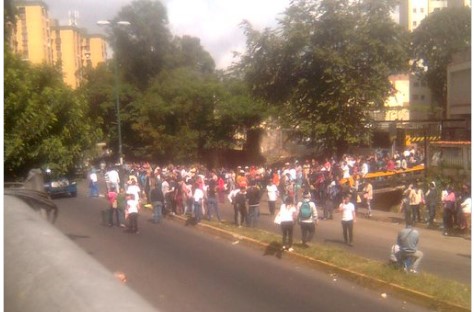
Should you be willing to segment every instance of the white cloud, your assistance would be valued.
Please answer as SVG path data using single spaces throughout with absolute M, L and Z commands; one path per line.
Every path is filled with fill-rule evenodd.
M 249 21 L 253 26 L 259 29 L 276 25 L 276 20 L 279 16 L 289 4 L 289 0 L 195 0 L 191 1 L 187 0 L 169 0 L 167 5 L 171 31 L 175 34 L 180 35 L 187 34 L 201 39 L 201 43 L 213 56 L 216 62 L 218 68 L 224 68 L 232 63 L 233 59 L 233 51 L 242 51 L 245 46 L 245 38 L 239 25 L 244 19 Z
M 174 35 L 190 35 L 201 39 L 201 43 L 206 50 L 210 52 L 219 68 L 224 68 L 232 63 L 232 51 L 242 51 L 245 46 L 245 38 L 239 25 L 245 18 L 256 28 L 274 27 L 279 16 L 289 5 L 290 0 L 165 0 L 161 2 L 167 7 L 170 30 Z M 68 10 L 79 10 L 79 26 L 87 28 L 90 33 L 100 32 L 101 30 L 95 24 L 97 20 L 112 19 L 123 6 L 131 4 L 133 0 L 104 0 L 100 1 L 84 0 L 45 0 L 49 8 L 50 16 L 59 20 L 61 25 L 68 25 Z

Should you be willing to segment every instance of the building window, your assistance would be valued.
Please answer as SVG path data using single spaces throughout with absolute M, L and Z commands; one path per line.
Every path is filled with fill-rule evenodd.
M 415 101 L 419 100 L 419 95 L 417 94 L 413 94 L 412 96 L 412 100 Z
M 417 11 L 417 9 L 415 8 L 413 8 L 413 13 L 416 13 Z
M 424 8 L 420 8 L 420 13 L 424 13 Z
M 419 87 L 420 85 L 420 83 L 418 82 L 414 82 L 413 85 L 415 87 Z
M 413 27 L 416 27 L 417 25 L 417 21 L 413 21 Z
M 421 95 L 420 98 L 423 102 L 425 99 L 425 95 Z

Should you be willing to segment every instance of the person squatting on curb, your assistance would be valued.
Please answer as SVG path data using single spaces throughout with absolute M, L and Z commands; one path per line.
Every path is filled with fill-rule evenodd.
M 423 253 L 417 248 L 419 240 L 419 232 L 414 228 L 412 223 L 408 223 L 405 228 L 399 231 L 397 238 L 397 244 L 399 247 L 399 251 L 400 253 L 399 258 L 404 264 L 408 257 L 411 261 L 409 266 L 404 269 L 412 273 L 418 273 L 418 268 L 420 264 L 423 257 Z

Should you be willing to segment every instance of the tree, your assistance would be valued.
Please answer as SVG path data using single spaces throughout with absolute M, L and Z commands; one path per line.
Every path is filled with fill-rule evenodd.
M 418 27 L 413 31 L 411 44 L 413 61 L 412 69 L 422 80 L 426 81 L 432 93 L 432 98 L 435 105 L 441 107 L 446 118 L 447 92 L 447 67 L 455 53 L 470 50 L 471 46 L 471 11 L 469 7 L 453 7 L 434 12 L 424 19 Z
M 35 66 L 23 61 L 6 49 L 5 53 L 4 88 L 5 92 L 4 97 L 4 158 L 5 180 L 12 180 L 23 178 L 31 168 L 47 167 L 60 173 L 65 173 L 81 160 L 86 152 L 94 147 L 101 134 L 93 125 L 93 120 L 89 117 L 87 104 L 83 98 L 75 93 L 63 83 L 61 73 L 55 68 L 45 65 Z
M 172 36 L 168 28 L 168 19 L 166 9 L 161 2 L 149 0 L 137 0 L 122 8 L 113 22 L 124 21 L 130 22 L 129 26 L 123 26 L 117 25 L 112 27 L 111 40 L 114 46 L 115 57 L 118 61 L 127 81 L 142 90 L 146 89 L 150 80 L 158 74 L 164 69 L 172 56 L 173 52 L 172 47 Z
M 13 30 L 16 24 L 16 8 L 13 4 L 12 0 L 5 0 L 4 3 L 4 44 L 5 48 L 9 48 L 10 40 L 12 33 Z
M 367 125 L 371 122 L 367 112 L 383 105 L 384 101 L 394 90 L 388 79 L 389 75 L 400 72 L 407 68 L 408 60 L 408 34 L 390 19 L 390 13 L 396 1 L 386 0 L 367 0 L 363 1 L 331 0 L 310 1 L 306 0 L 295 0 L 284 13 L 277 29 L 267 29 L 262 32 L 255 31 L 247 21 L 242 24 L 247 38 L 247 48 L 235 70 L 241 71 L 251 87 L 253 94 L 278 107 L 280 112 L 280 123 L 285 127 L 291 129 L 294 136 L 311 145 L 317 145 L 326 150 L 342 153 L 349 143 L 358 143 L 368 130 Z

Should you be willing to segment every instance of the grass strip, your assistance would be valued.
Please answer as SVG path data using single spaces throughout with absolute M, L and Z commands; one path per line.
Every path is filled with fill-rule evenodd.
M 353 254 L 341 248 L 315 243 L 308 248 L 304 248 L 297 244 L 293 246 L 297 254 L 320 261 L 328 263 L 338 268 L 364 275 L 379 281 L 426 295 L 433 298 L 434 301 L 445 302 L 461 308 L 460 310 L 470 310 L 471 306 L 471 285 L 465 284 L 455 281 L 439 277 L 425 272 L 421 272 L 415 275 L 411 274 L 408 275 L 400 269 L 395 268 L 388 263 L 384 263 L 379 261 L 369 259 Z M 281 240 L 281 235 L 269 232 L 256 228 L 243 227 L 239 228 L 232 224 L 203 220 L 202 223 L 233 233 L 237 236 L 241 236 L 256 240 L 268 246 L 279 248 Z M 437 306 L 437 310 L 446 310 L 441 307 Z

